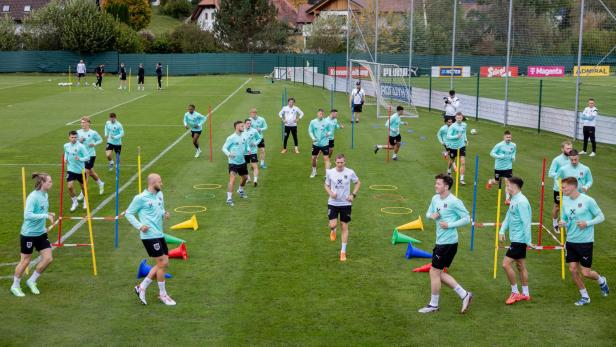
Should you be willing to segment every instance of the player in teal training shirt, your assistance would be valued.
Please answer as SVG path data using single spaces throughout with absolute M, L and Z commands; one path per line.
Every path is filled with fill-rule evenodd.
M 104 194 L 104 182 L 102 181 L 94 170 L 94 166 L 96 158 L 96 153 L 95 146 L 102 144 L 102 138 L 98 132 L 90 128 L 91 124 L 90 118 L 86 116 L 81 118 L 81 125 L 82 129 L 77 130 L 78 142 L 84 145 L 88 151 L 90 158 L 85 164 L 86 178 L 92 177 L 99 187 L 99 195 Z
M 114 166 L 114 158 L 112 157 L 112 153 L 121 154 L 122 144 L 122 139 L 125 135 L 122 124 L 117 120 L 117 115 L 113 112 L 109 114 L 109 120 L 106 122 L 104 130 L 104 135 L 107 139 L 106 154 L 108 161 L 108 167 L 109 171 L 113 170 Z
M 579 162 L 579 155 L 576 149 L 572 149 L 569 154 L 569 165 L 566 165 L 560 168 L 555 178 L 556 180 L 561 179 L 568 177 L 576 177 L 578 181 L 578 189 L 580 192 L 587 193 L 593 183 L 593 180 L 591 172 L 589 168 L 583 164 Z
M 223 153 L 228 157 L 229 175 L 229 180 L 226 204 L 230 206 L 234 206 L 232 195 L 236 176 L 240 176 L 240 184 L 237 192 L 241 198 L 248 198 L 244 190 L 244 189 L 248 176 L 247 166 L 244 155 L 248 150 L 248 144 L 246 140 L 242 135 L 244 131 L 244 123 L 241 121 L 235 121 L 233 127 L 234 125 L 235 132 L 227 138 L 222 148 Z
M 250 117 L 245 120 L 244 125 L 244 131 L 242 134 L 246 142 L 246 150 L 244 154 L 244 158 L 247 165 L 250 164 L 253 170 L 253 176 L 254 187 L 258 187 L 258 177 L 259 173 L 258 160 L 258 144 L 261 142 L 262 138 L 258 131 L 254 128 L 251 127 L 252 120 Z M 251 181 L 250 175 L 248 175 L 247 183 Z
M 509 229 L 509 234 L 510 244 L 503 260 L 503 267 L 510 283 L 511 287 L 511 293 L 509 297 L 505 302 L 508 306 L 519 301 L 531 301 L 528 285 L 528 273 L 525 262 L 527 246 L 531 246 L 531 232 L 532 212 L 530 204 L 527 198 L 522 194 L 521 189 L 524 183 L 522 179 L 518 177 L 513 176 L 506 179 L 506 190 L 511 196 L 510 205 L 499 232 L 499 241 L 505 242 L 505 231 Z M 512 265 L 515 262 L 518 269 L 520 281 L 522 286 L 522 294 L 519 293 L 515 275 Z
M 199 138 L 202 132 L 202 128 L 203 124 L 207 121 L 208 117 L 201 114 L 195 111 L 195 105 L 190 104 L 187 111 L 184 115 L 183 122 L 185 128 L 190 129 L 191 133 L 192 139 L 193 144 L 196 149 L 195 158 L 199 157 L 202 151 L 201 151 L 199 143 Z
M 149 284 L 156 278 L 158 282 L 160 301 L 167 305 L 172 306 L 177 304 L 166 292 L 165 277 L 168 266 L 168 247 L 164 237 L 163 219 L 168 219 L 170 215 L 165 209 L 164 198 L 163 194 L 161 190 L 163 185 L 160 175 L 154 173 L 150 173 L 147 178 L 148 187 L 141 193 L 134 197 L 125 214 L 126 218 L 132 226 L 139 230 L 141 240 L 149 256 L 153 258 L 156 263 L 142 282 L 134 287 L 135 292 L 143 305 L 147 305 L 146 296 L 146 290 Z
M 559 204 L 559 195 L 560 195 L 557 175 L 560 169 L 570 163 L 568 155 L 573 148 L 571 141 L 567 140 L 561 143 L 561 154 L 554 158 L 551 163 L 548 173 L 548 176 L 554 179 L 553 188 L 553 199 L 554 203 L 552 212 L 553 222 L 553 227 L 555 232 L 558 233 L 559 232 L 558 221 L 560 202 Z
M 430 270 L 431 292 L 431 299 L 429 304 L 418 311 L 421 313 L 432 313 L 439 310 L 439 303 L 441 283 L 444 283 L 451 288 L 458 294 L 462 301 L 462 306 L 461 313 L 465 313 L 468 309 L 472 298 L 472 293 L 467 291 L 450 275 L 443 271 L 445 268 L 450 266 L 457 252 L 458 244 L 458 233 L 456 228 L 468 224 L 470 220 L 469 214 L 462 201 L 449 192 L 453 184 L 453 179 L 448 175 L 444 174 L 440 174 L 435 177 L 435 189 L 436 193 L 433 197 L 430 205 L 426 213 L 426 217 L 436 222 L 436 240 L 432 258 L 432 265 Z
M 388 130 L 389 138 L 389 144 L 384 146 L 382 145 L 376 145 L 374 151 L 375 155 L 379 149 L 393 149 L 394 153 L 392 157 L 393 160 L 398 160 L 398 154 L 401 144 L 400 125 L 405 125 L 409 123 L 402 121 L 400 117 L 404 115 L 404 109 L 401 105 L 396 107 L 397 112 L 390 116 L 388 120 L 386 121 L 385 126 Z
M 494 146 L 490 153 L 491 157 L 495 158 L 494 178 L 489 179 L 486 185 L 486 189 L 491 189 L 492 184 L 498 183 L 499 179 L 512 177 L 512 165 L 516 158 L 516 144 L 512 142 L 512 136 L 510 131 L 506 130 L 504 133 L 503 140 Z M 509 206 L 510 199 L 510 195 L 508 191 L 506 191 L 506 197 L 505 204 Z
M 74 181 L 78 181 L 80 184 L 82 193 L 79 195 L 83 198 L 84 185 L 82 173 L 85 169 L 85 164 L 90 158 L 87 150 L 81 143 L 77 142 L 77 132 L 73 130 L 69 132 L 69 142 L 64 145 L 64 158 L 66 165 L 67 177 L 66 175 L 68 189 L 72 202 L 70 210 L 71 212 L 75 211 L 78 205 L 79 197 L 76 195 L 74 187 Z M 83 204 L 83 208 L 86 209 L 86 202 L 84 198 Z
M 460 170 L 460 184 L 465 186 L 464 174 L 465 176 L 465 166 L 466 146 L 468 143 L 466 133 L 467 124 L 463 122 L 464 118 L 463 114 L 461 112 L 457 112 L 455 116 L 455 122 L 448 129 L 447 137 L 449 149 L 449 164 L 448 173 L 451 173 L 451 167 L 454 167 L 458 153 L 460 156 L 460 167 L 456 169 Z
M 331 124 L 332 127 L 330 136 L 329 137 L 329 145 L 328 143 L 329 150 L 329 154 L 330 158 L 333 157 L 334 152 L 335 140 L 335 131 L 338 129 L 343 129 L 344 127 L 343 125 L 339 123 L 337 118 L 338 112 L 335 108 L 330 111 L 330 115 L 326 118 Z
M 317 160 L 319 153 L 322 153 L 326 172 L 330 169 L 329 150 L 329 139 L 333 131 L 333 125 L 328 119 L 324 117 L 324 109 L 319 109 L 317 113 L 317 117 L 310 122 L 308 132 L 312 142 L 312 152 L 311 163 L 312 169 L 310 178 L 314 178 L 317 173 Z
M 562 218 L 558 225 L 566 228 L 566 259 L 574 282 L 579 290 L 581 297 L 575 304 L 577 306 L 582 306 L 590 303 L 590 298 L 579 271 L 583 277 L 597 281 L 603 296 L 608 296 L 609 290 L 606 278 L 591 269 L 593 257 L 594 233 L 594 226 L 604 221 L 604 215 L 594 199 L 585 194 L 580 193 L 578 189 L 578 181 L 576 177 L 567 177 L 562 180 L 563 199 L 562 204 Z
M 52 249 L 48 237 L 45 222 L 48 218 L 53 226 L 55 214 L 49 211 L 48 193 L 52 186 L 52 177 L 45 173 L 35 173 L 31 176 L 35 181 L 35 190 L 30 193 L 25 201 L 24 219 L 21 229 L 20 237 L 21 251 L 21 259 L 15 269 L 13 280 L 10 290 L 12 294 L 18 297 L 25 296 L 20 286 L 20 282 L 23 275 L 31 260 L 33 249 L 36 249 L 41 257 L 41 261 L 36 265 L 36 269 L 26 283 L 33 294 L 38 295 L 40 292 L 36 285 L 36 281 L 52 261 Z
M 261 168 L 266 169 L 265 160 L 265 148 L 264 133 L 268 128 L 267 122 L 264 117 L 258 116 L 256 108 L 250 108 L 251 127 L 257 130 L 261 138 L 260 142 L 257 146 L 259 149 L 260 160 L 260 164 Z
M 444 150 L 442 153 L 444 159 L 448 161 L 449 151 L 447 136 L 447 133 L 449 128 L 453 122 L 453 119 L 447 116 L 444 120 L 445 124 L 440 128 L 439 129 L 437 133 L 437 138 L 440 144 L 444 146 Z

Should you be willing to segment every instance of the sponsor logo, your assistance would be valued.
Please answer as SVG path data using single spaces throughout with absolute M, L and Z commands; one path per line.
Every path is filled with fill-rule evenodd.
M 528 77 L 564 77 L 564 66 L 528 66 L 527 73 Z
M 399 85 L 381 83 L 381 92 L 384 97 L 406 102 L 410 102 L 411 98 L 410 90 L 408 87 Z
M 328 67 L 328 75 L 338 77 L 347 77 L 348 73 L 349 67 L 343 66 L 338 66 L 334 67 Z M 369 78 L 369 70 L 365 67 L 361 66 L 359 67 L 353 67 L 351 70 L 351 78 Z
M 585 77 L 590 76 L 609 76 L 610 74 L 610 66 L 606 65 L 602 66 L 580 66 L 580 75 Z M 578 68 L 579 67 L 575 66 L 573 68 L 573 72 L 574 76 L 577 76 L 578 72 Z
M 504 77 L 508 75 L 510 77 L 518 77 L 518 66 L 510 66 L 507 74 L 506 70 L 506 66 L 481 66 L 480 69 L 480 76 L 489 78 L 494 77 Z

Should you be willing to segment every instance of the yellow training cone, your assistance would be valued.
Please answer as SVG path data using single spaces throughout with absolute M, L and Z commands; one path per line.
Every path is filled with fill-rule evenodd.
M 196 217 L 196 215 L 193 215 L 190 219 L 172 226 L 171 228 L 172 230 L 183 229 L 190 229 L 197 230 L 198 228 L 198 223 Z
M 405 224 L 401 225 L 396 228 L 398 230 L 415 230 L 419 229 L 423 231 L 424 230 L 422 221 L 421 216 L 415 220 Z

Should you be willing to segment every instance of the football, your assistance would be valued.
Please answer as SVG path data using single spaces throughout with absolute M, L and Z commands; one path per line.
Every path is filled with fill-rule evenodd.
M 470 130 L 470 133 L 474 135 L 477 134 L 477 130 L 473 128 L 473 129 Z

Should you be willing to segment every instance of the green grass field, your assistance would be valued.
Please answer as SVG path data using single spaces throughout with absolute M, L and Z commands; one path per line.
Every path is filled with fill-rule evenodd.
M 532 302 L 505 306 L 510 287 L 500 266 L 497 279 L 492 279 L 494 228 L 478 229 L 473 253 L 470 249 L 470 226 L 460 228 L 460 249 L 449 272 L 476 295 L 468 315 L 459 315 L 460 301 L 452 290 L 443 288 L 440 313 L 425 316 L 416 312 L 429 301 L 430 291 L 428 274 L 410 272 L 412 268 L 425 264 L 428 259 L 404 259 L 406 245 L 390 245 L 392 228 L 424 215 L 433 193 L 433 176 L 446 169 L 435 134 L 441 123 L 437 113 L 424 111 L 402 131 L 403 141 L 399 162 L 386 162 L 385 153 L 373 154 L 372 147 L 386 139 L 384 120 L 375 120 L 368 110 L 355 130 L 355 150 L 351 150 L 351 133 L 345 95 L 336 95 L 335 103 L 345 128 L 336 133 L 336 151 L 346 153 L 348 166 L 356 171 L 363 184 L 355 204 L 346 264 L 338 260 L 340 243 L 329 241 L 322 162 L 316 179 L 310 179 L 308 123 L 319 107 L 329 108 L 329 91 L 285 83 L 271 84 L 258 76 L 172 77 L 166 90 L 155 92 L 152 78 L 147 78 L 147 92 L 119 91 L 114 78 L 104 80 L 105 89 L 57 87 L 56 76 L 0 75 L 0 189 L 4 197 L 0 203 L 0 305 L 3 309 L 0 345 L 323 345 L 470 345 L 493 346 L 526 345 L 611 346 L 616 340 L 611 324 L 616 318 L 616 298 L 601 296 L 597 283 L 586 282 L 593 303 L 582 308 L 572 305 L 579 295 L 568 273 L 565 282 L 560 277 L 560 252 L 528 253 Z M 62 248 L 54 250 L 54 261 L 38 282 L 42 295 L 16 298 L 9 293 L 14 264 L 19 258 L 19 230 L 22 220 L 20 169 L 50 172 L 55 183 L 50 194 L 51 211 L 58 212 L 61 149 L 74 125 L 65 125 L 85 114 L 92 114 L 93 128 L 100 132 L 110 110 L 116 112 L 126 131 L 122 155 L 121 184 L 133 181 L 120 194 L 120 209 L 125 209 L 138 190 L 135 178 L 138 145 L 142 151 L 143 176 L 155 171 L 162 175 L 167 208 L 172 212 L 166 228 L 191 217 L 174 211 L 179 206 L 206 206 L 207 212 L 197 214 L 200 227 L 197 231 L 174 231 L 169 233 L 187 240 L 189 260 L 171 260 L 167 289 L 178 305 L 169 309 L 157 301 L 155 284 L 148 291 L 149 306 L 142 306 L 133 293 L 137 265 L 146 255 L 137 233 L 124 218 L 120 222 L 120 247 L 115 250 L 113 222 L 93 221 L 99 276 L 92 276 L 90 254 L 87 248 Z M 235 120 L 244 119 L 253 105 L 271 126 L 266 135 L 268 168 L 260 173 L 259 188 L 247 187 L 248 200 L 236 199 L 236 207 L 225 206 L 225 189 L 195 190 L 194 184 L 227 184 L 227 161 L 220 149 Z M 615 213 L 614 165 L 599 164 L 616 155 L 615 146 L 599 145 L 597 158 L 581 158 L 592 169 L 595 182 L 590 192 L 607 216 L 596 229 L 593 267 L 608 278 L 612 287 L 616 288 Z M 513 171 L 526 180 L 524 191 L 533 205 L 535 222 L 538 217 L 542 158 L 557 156 L 563 136 L 512 128 L 519 153 Z M 469 128 L 478 128 L 478 135 L 469 136 L 467 182 L 473 182 L 473 156 L 480 155 L 477 221 L 494 223 L 496 191 L 483 188 L 494 167 L 488 151 L 502 138 L 502 125 L 470 121 Z M 194 103 L 201 112 L 213 107 L 213 162 L 209 162 L 207 135 L 201 140 L 205 155 L 197 159 L 181 124 L 188 103 Z M 299 126 L 301 154 L 280 154 L 281 138 L 278 114 L 284 87 L 306 114 Z M 91 187 L 91 205 L 100 217 L 114 215 L 114 202 L 102 204 L 113 193 L 114 175 L 106 170 L 102 146 L 98 147 L 97 169 L 108 188 L 102 197 Z M 425 222 L 426 230 L 406 233 L 423 241 L 416 246 L 430 252 L 435 239 L 433 222 Z M 414 211 L 406 215 L 385 215 L 379 209 L 390 206 L 408 207 Z M 89 236 L 85 225 L 74 232 L 66 242 L 87 242 Z M 467 183 L 458 193 L 470 210 L 474 185 Z M 398 190 L 385 192 L 368 189 L 372 185 L 395 185 Z M 551 208 L 551 180 L 547 181 L 545 202 Z M 77 224 L 72 220 L 63 224 L 65 234 Z M 260 95 L 245 94 L 247 86 L 262 91 Z M 546 236 L 543 244 L 555 244 Z
M 613 90 L 616 86 L 616 79 L 613 75 L 609 77 L 582 77 L 580 92 L 580 112 L 586 105 L 588 98 L 594 98 L 601 115 L 616 116 L 616 101 L 613 97 Z M 575 77 L 565 77 L 561 78 L 543 78 L 543 85 L 542 106 L 575 110 Z M 511 101 L 537 105 L 539 101 L 540 78 L 518 77 L 509 79 L 509 97 Z M 504 99 L 505 95 L 505 80 L 501 78 L 481 78 L 479 82 L 479 93 L 480 97 Z M 477 96 L 477 77 L 454 79 L 454 88 L 458 94 Z M 432 78 L 432 90 L 446 91 L 450 90 L 450 78 Z M 421 88 L 429 88 L 430 77 L 418 77 L 411 80 L 412 85 Z M 433 105 L 440 105 L 441 100 L 432 100 Z
M 182 21 L 173 17 L 165 15 L 160 14 L 160 10 L 159 6 L 153 6 L 152 9 L 152 13 L 151 22 L 146 29 L 157 35 L 172 31 L 176 27 L 182 24 Z

